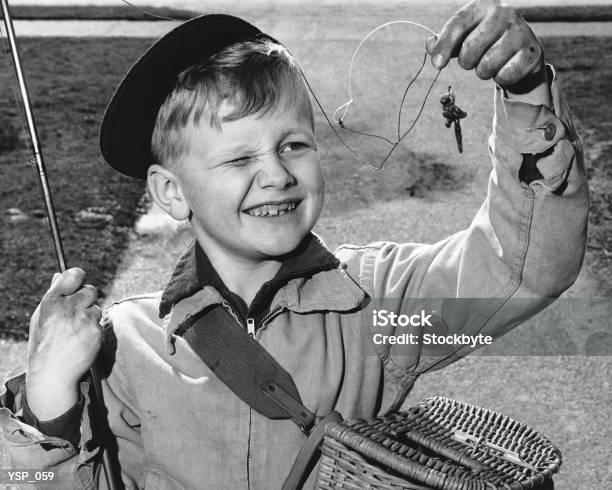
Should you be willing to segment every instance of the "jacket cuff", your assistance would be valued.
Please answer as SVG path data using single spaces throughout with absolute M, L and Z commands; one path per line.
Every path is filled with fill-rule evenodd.
M 15 449 L 20 447 L 22 451 L 27 452 L 27 447 L 36 446 L 40 446 L 43 452 L 56 448 L 62 449 L 65 453 L 75 453 L 76 451 L 73 445 L 69 442 L 61 438 L 48 436 L 35 427 L 31 426 L 20 419 L 23 414 L 23 406 L 25 398 L 25 372 L 10 379 L 4 384 L 4 388 L 0 394 L 0 432 L 7 444 Z
M 577 150 L 581 151 L 580 141 L 571 119 L 569 108 L 556 77 L 556 73 L 552 65 L 546 65 L 550 75 L 550 87 L 553 106 L 552 110 L 544 105 L 535 105 L 506 98 L 502 89 L 497 87 L 495 97 L 494 137 L 516 153 L 524 157 L 520 171 L 520 179 L 533 186 L 541 186 L 552 192 L 562 191 Z M 531 178 L 524 179 L 524 175 L 531 175 Z
M 24 396 L 23 405 L 23 422 L 36 428 L 47 436 L 60 438 L 71 442 L 74 446 L 78 446 L 80 435 L 80 424 L 84 403 L 84 397 L 81 395 L 77 403 L 61 415 L 51 420 L 45 421 L 40 421 L 31 411 L 27 402 L 27 398 Z
M 494 126 L 495 134 L 515 151 L 524 154 L 538 154 L 543 153 L 554 145 L 565 136 L 565 127 L 559 116 L 562 109 L 559 104 L 554 103 L 559 100 L 559 89 L 554 70 L 548 65 L 551 75 L 550 87 L 553 101 L 553 110 L 543 105 L 535 105 L 520 101 L 507 99 L 501 87 L 496 86 L 495 107 L 496 120 Z

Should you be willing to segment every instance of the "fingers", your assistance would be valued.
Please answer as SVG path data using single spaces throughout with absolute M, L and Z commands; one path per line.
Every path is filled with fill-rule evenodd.
M 54 285 L 56 281 L 60 278 L 62 274 L 59 272 L 57 272 L 53 275 L 50 287 Z
M 487 16 L 479 25 L 470 32 L 461 45 L 458 57 L 458 63 L 463 69 L 470 70 L 475 68 L 485 53 L 503 36 L 507 26 L 503 23 L 498 22 L 493 16 Z
M 431 56 L 433 56 L 433 52 L 435 47 L 438 40 L 438 35 L 434 34 L 426 40 L 426 43 L 425 48 L 427 53 Z
M 83 284 L 86 276 L 85 272 L 79 268 L 72 268 L 60 273 L 56 273 L 53 278 L 51 286 L 46 295 L 47 299 L 51 299 L 70 296 L 73 296 L 77 303 L 86 308 L 95 304 L 98 299 L 98 291 L 92 284 Z
M 500 86 L 508 88 L 526 79 L 528 75 L 539 71 L 543 66 L 543 60 L 541 56 L 541 52 L 536 48 L 524 48 L 519 51 L 499 70 L 494 78 Z
M 87 314 L 91 319 L 95 320 L 96 324 L 100 324 L 99 323 L 102 317 L 102 312 L 101 308 L 96 305 L 91 305 L 86 310 Z
M 533 42 L 524 42 L 529 39 L 524 30 L 529 28 L 525 25 L 506 32 L 481 58 L 476 67 L 476 74 L 482 79 L 494 78 L 500 86 L 507 87 L 518 82 L 531 73 L 539 72 L 543 65 L 543 50 L 533 35 Z
M 75 294 L 79 299 L 82 304 L 87 307 L 91 306 L 95 304 L 98 298 L 98 292 L 94 285 L 86 284 L 80 288 Z
M 495 77 L 505 64 L 514 56 L 516 49 L 513 45 L 516 43 L 512 36 L 506 33 L 491 46 L 483 55 L 478 62 L 475 70 L 478 77 L 484 80 L 487 80 Z
M 432 62 L 437 69 L 443 68 L 453 56 L 458 56 L 458 63 L 462 68 L 470 70 L 475 68 L 477 76 L 482 79 L 494 78 L 499 85 L 507 89 L 522 84 L 525 79 L 529 80 L 542 71 L 544 64 L 544 56 L 542 46 L 528 25 L 514 8 L 502 4 L 497 0 L 473 0 L 451 17 L 442 29 L 439 35 L 430 37 L 426 43 L 426 50 L 432 57 Z M 537 80 L 528 86 L 537 84 Z
M 55 275 L 51 286 L 49 289 L 47 294 L 51 296 L 65 296 L 73 294 L 80 289 L 84 282 L 86 275 L 84 270 L 75 267 L 75 268 L 68 269 L 59 275 L 59 277 Z
M 437 42 L 433 43 L 430 38 L 426 44 L 427 51 L 432 57 L 432 62 L 436 68 L 441 69 L 445 66 L 452 57 L 458 53 L 462 42 L 487 14 L 488 9 L 498 4 L 497 0 L 474 0 L 460 9 L 446 22 L 437 38 Z

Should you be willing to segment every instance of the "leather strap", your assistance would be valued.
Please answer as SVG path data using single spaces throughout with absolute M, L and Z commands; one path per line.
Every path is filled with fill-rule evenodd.
M 218 378 L 242 400 L 263 416 L 272 419 L 292 419 L 306 435 L 315 421 L 315 416 L 303 405 L 297 388 L 291 376 L 265 349 L 260 343 L 250 337 L 227 312 L 220 305 L 195 321 L 192 327 L 185 332 L 184 337 L 194 348 L 205 364 L 215 373 Z
M 337 423 L 343 420 L 342 416 L 338 412 L 333 411 L 321 420 L 314 428 L 300 450 L 283 485 L 282 490 L 295 490 L 301 487 L 304 483 L 304 479 L 311 472 L 313 463 L 324 436 L 326 426 L 331 423 Z
M 284 419 L 291 418 L 308 437 L 300 450 L 283 486 L 283 490 L 295 490 L 301 487 L 312 470 L 316 455 L 324 435 L 326 425 L 333 422 L 340 422 L 342 418 L 338 412 L 332 412 L 324 418 L 311 430 L 316 420 L 314 414 L 303 405 L 297 388 L 291 376 L 265 349 L 261 344 L 249 336 L 220 305 L 195 321 L 191 328 L 186 331 L 184 336 L 211 371 L 242 400 L 259 413 L 271 419 Z

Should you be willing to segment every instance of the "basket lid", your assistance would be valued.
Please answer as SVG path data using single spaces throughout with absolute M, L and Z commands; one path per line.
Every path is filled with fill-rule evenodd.
M 560 469 L 561 453 L 547 438 L 532 428 L 509 417 L 484 408 L 447 398 L 435 397 L 426 400 L 410 409 L 374 419 L 353 419 L 328 426 L 322 454 L 327 458 L 327 464 L 320 465 L 319 482 L 339 477 L 333 473 L 346 472 L 346 468 L 361 464 L 360 471 L 351 471 L 353 477 L 368 483 L 372 478 L 385 479 L 401 488 L 423 488 L 418 485 L 441 490 L 511 489 L 532 489 L 549 480 Z M 354 459 L 348 466 L 346 459 Z M 346 481 L 346 474 L 341 477 Z

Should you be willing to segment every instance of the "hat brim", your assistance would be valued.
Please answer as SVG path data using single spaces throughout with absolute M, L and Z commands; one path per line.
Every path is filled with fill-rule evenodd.
M 222 14 L 211 14 L 194 18 L 182 24 L 161 38 L 132 66 L 114 94 L 105 112 L 100 131 L 100 146 L 102 154 L 109 165 L 123 174 L 140 179 L 146 179 L 148 166 L 152 163 L 151 148 L 151 138 L 158 111 L 167 96 L 174 87 L 178 75 L 188 67 L 235 43 L 259 37 L 271 38 L 252 25 L 239 18 Z

